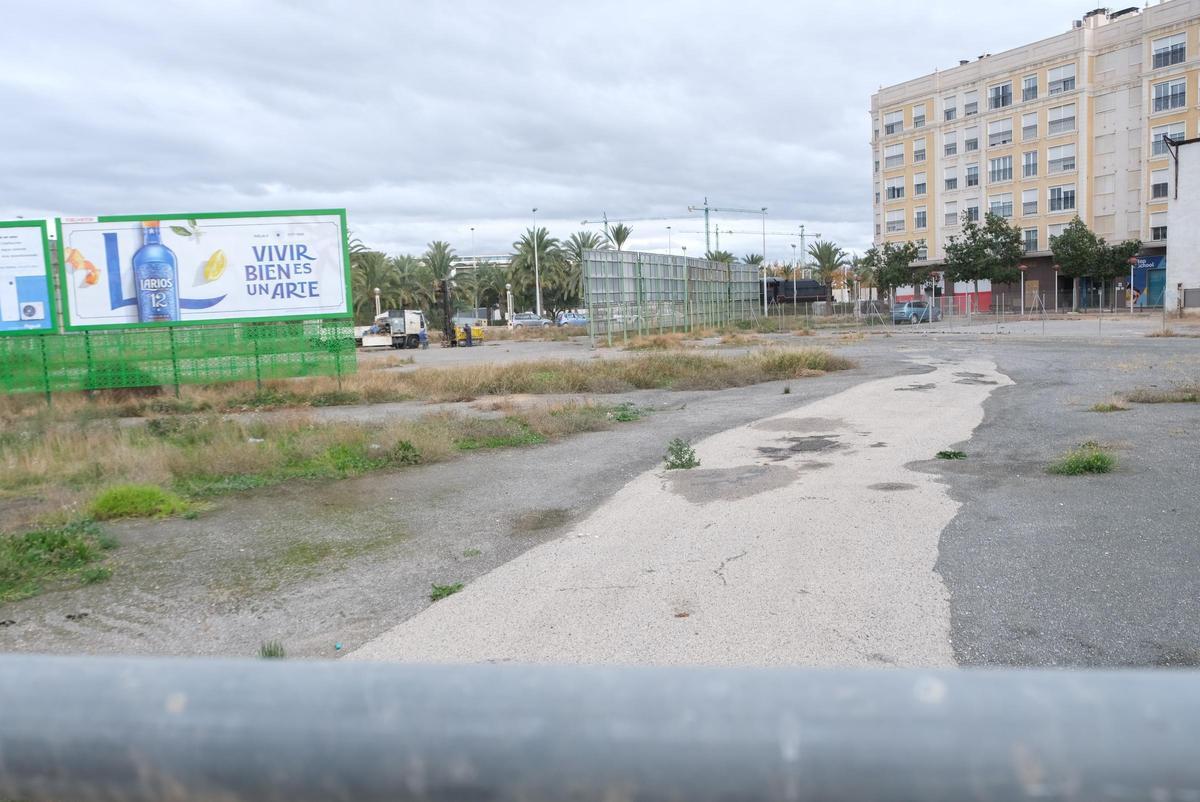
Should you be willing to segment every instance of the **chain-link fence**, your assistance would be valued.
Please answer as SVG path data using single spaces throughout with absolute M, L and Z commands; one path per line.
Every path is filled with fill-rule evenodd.
M 760 271 L 756 265 L 716 262 L 688 257 L 632 252 L 591 250 L 584 253 L 583 278 L 590 336 L 611 339 L 615 336 L 626 338 L 632 335 L 722 327 L 739 321 L 756 319 L 761 311 Z

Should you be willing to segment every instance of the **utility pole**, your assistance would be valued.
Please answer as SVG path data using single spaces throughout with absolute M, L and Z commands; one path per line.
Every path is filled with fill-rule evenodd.
M 766 244 L 766 225 L 767 207 L 762 207 L 762 240 L 763 244 L 761 270 L 763 307 L 764 317 L 768 316 L 767 297 L 767 273 Z
M 535 277 L 535 291 L 536 313 L 539 319 L 542 315 L 542 295 L 541 291 L 538 249 L 538 237 L 536 215 L 537 207 L 533 207 L 532 212 L 534 224 L 534 228 L 532 234 L 532 245 L 534 253 Z

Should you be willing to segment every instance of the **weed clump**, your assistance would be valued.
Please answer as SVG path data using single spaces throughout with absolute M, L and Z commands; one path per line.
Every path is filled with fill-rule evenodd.
M 1110 472 L 1116 467 L 1116 458 L 1108 451 L 1093 441 L 1089 441 L 1078 448 L 1068 453 L 1048 467 L 1048 472 L 1057 475 L 1105 474 Z
M 430 596 L 430 601 L 435 602 L 460 592 L 464 587 L 463 583 L 452 583 L 454 584 L 443 585 L 433 584 Z
M 263 659 L 282 659 L 286 657 L 286 653 L 283 644 L 278 640 L 261 643 L 259 651 L 259 657 Z
M 935 458 L 945 460 L 959 460 L 966 459 L 966 453 L 960 450 L 941 450 L 936 453 Z
M 76 521 L 61 526 L 45 528 L 16 535 L 0 535 L 0 603 L 37 595 L 47 582 L 77 578 L 85 584 L 103 581 L 111 576 L 110 570 L 92 564 L 102 559 L 104 553 L 117 545 L 115 540 L 102 531 L 93 521 Z
M 665 457 L 664 457 L 667 470 L 690 469 L 697 467 L 701 464 L 694 450 L 687 442 L 680 438 L 674 438 L 668 445 Z

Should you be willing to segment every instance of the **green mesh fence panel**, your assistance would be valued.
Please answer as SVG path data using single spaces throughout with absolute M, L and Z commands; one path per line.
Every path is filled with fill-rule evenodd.
M 0 392 L 50 392 L 274 379 L 287 377 L 350 374 L 356 370 L 355 348 L 351 321 L 290 321 L 203 326 L 110 330 L 0 338 Z

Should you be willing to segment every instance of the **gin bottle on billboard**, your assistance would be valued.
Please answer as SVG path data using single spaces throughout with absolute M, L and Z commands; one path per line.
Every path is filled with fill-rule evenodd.
M 132 262 L 139 322 L 179 321 L 178 273 L 176 255 L 161 242 L 159 221 L 143 221 L 144 245 L 134 254 Z

